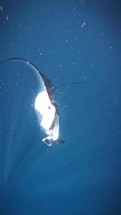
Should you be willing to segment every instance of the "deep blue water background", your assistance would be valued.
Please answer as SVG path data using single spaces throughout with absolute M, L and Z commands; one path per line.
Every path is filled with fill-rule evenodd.
M 59 143 L 51 147 L 47 147 L 41 140 L 42 136 L 33 106 L 39 87 L 38 82 L 32 70 L 18 62 L 13 62 L 6 64 L 0 66 L 0 215 L 41 215 L 55 214 L 74 215 L 121 215 L 121 5 L 120 1 L 108 0 L 78 1 L 66 0 L 58 1 L 54 0 L 30 1 L 0 0 L 0 60 L 18 56 L 30 60 L 38 66 L 52 81 L 56 85 L 80 81 L 87 81 L 87 83 L 78 85 L 70 85 L 58 88 L 56 95 L 56 99 L 59 106 L 61 122 L 60 131 L 60 135 L 66 141 L 64 145 Z

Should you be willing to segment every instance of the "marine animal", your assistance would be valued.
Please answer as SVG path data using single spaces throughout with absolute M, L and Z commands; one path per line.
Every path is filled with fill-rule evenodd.
M 36 112 L 39 124 L 44 133 L 47 135 L 46 137 L 42 139 L 43 142 L 49 146 L 51 146 L 56 143 L 59 142 L 64 142 L 64 140 L 59 139 L 60 120 L 59 109 L 54 97 L 54 93 L 57 87 L 53 85 L 50 79 L 42 72 L 38 69 L 38 67 L 31 62 L 25 59 L 17 57 L 13 57 L 15 58 L 10 58 L 1 62 L 1 64 L 8 63 L 6 62 L 13 61 L 19 61 L 26 64 L 28 66 L 33 70 L 37 76 L 39 80 L 40 86 L 40 90 L 35 99 L 34 105 L 35 111 Z

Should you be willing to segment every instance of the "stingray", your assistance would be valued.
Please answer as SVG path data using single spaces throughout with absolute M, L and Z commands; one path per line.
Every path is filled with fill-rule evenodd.
M 42 72 L 38 69 L 38 67 L 31 62 L 22 58 L 15 57 L 17 58 L 10 58 L 6 60 L 1 62 L 1 64 L 6 63 L 9 61 L 19 61 L 26 64 L 28 66 L 33 70 L 38 78 L 40 86 L 40 88 L 39 92 L 36 97 L 34 103 L 34 108 L 37 115 L 37 118 L 41 129 L 47 136 L 42 139 L 43 142 L 49 146 L 51 146 L 56 143 L 58 142 L 62 142 L 63 144 L 64 140 L 59 139 L 60 120 L 59 109 L 54 97 L 54 93 L 57 87 L 53 85 L 50 79 Z

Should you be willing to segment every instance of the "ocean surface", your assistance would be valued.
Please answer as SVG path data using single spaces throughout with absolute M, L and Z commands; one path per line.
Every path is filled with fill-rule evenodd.
M 42 139 L 44 135 L 39 126 L 34 107 L 34 102 L 39 90 L 39 84 L 34 72 L 25 65 L 19 62 L 9 62 L 5 64 L 0 64 L 0 215 L 115 215 L 121 215 L 121 0 L 115 0 L 46 0 L 48 1 L 40 0 L 20 0 L 0 0 L 0 61 L 13 57 L 21 57 L 31 61 L 33 63 L 50 78 L 53 84 L 58 87 L 55 93 L 55 98 L 59 108 L 60 116 L 60 137 L 65 140 L 65 143 L 57 143 L 50 147 L 43 143 Z M 58 86 L 62 84 L 66 84 L 63 86 Z

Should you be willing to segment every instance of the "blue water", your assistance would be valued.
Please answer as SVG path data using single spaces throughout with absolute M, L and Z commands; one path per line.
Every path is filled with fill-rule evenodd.
M 78 81 L 87 82 L 76 85 L 68 85 L 58 88 L 55 96 L 59 107 L 60 115 L 60 136 L 65 140 L 65 144 L 59 143 L 49 147 L 41 141 L 43 135 L 39 127 L 33 105 L 34 101 L 39 89 L 38 82 L 32 70 L 18 62 L 11 62 L 0 66 L 0 215 L 88 215 L 121 215 L 121 3 L 117 0 L 95 0 L 91 1 L 85 0 L 66 0 L 58 1 L 54 0 L 28 1 L 0 0 L 0 59 L 1 61 L 11 57 L 21 57 L 30 60 L 38 66 L 52 81 L 56 85 Z

